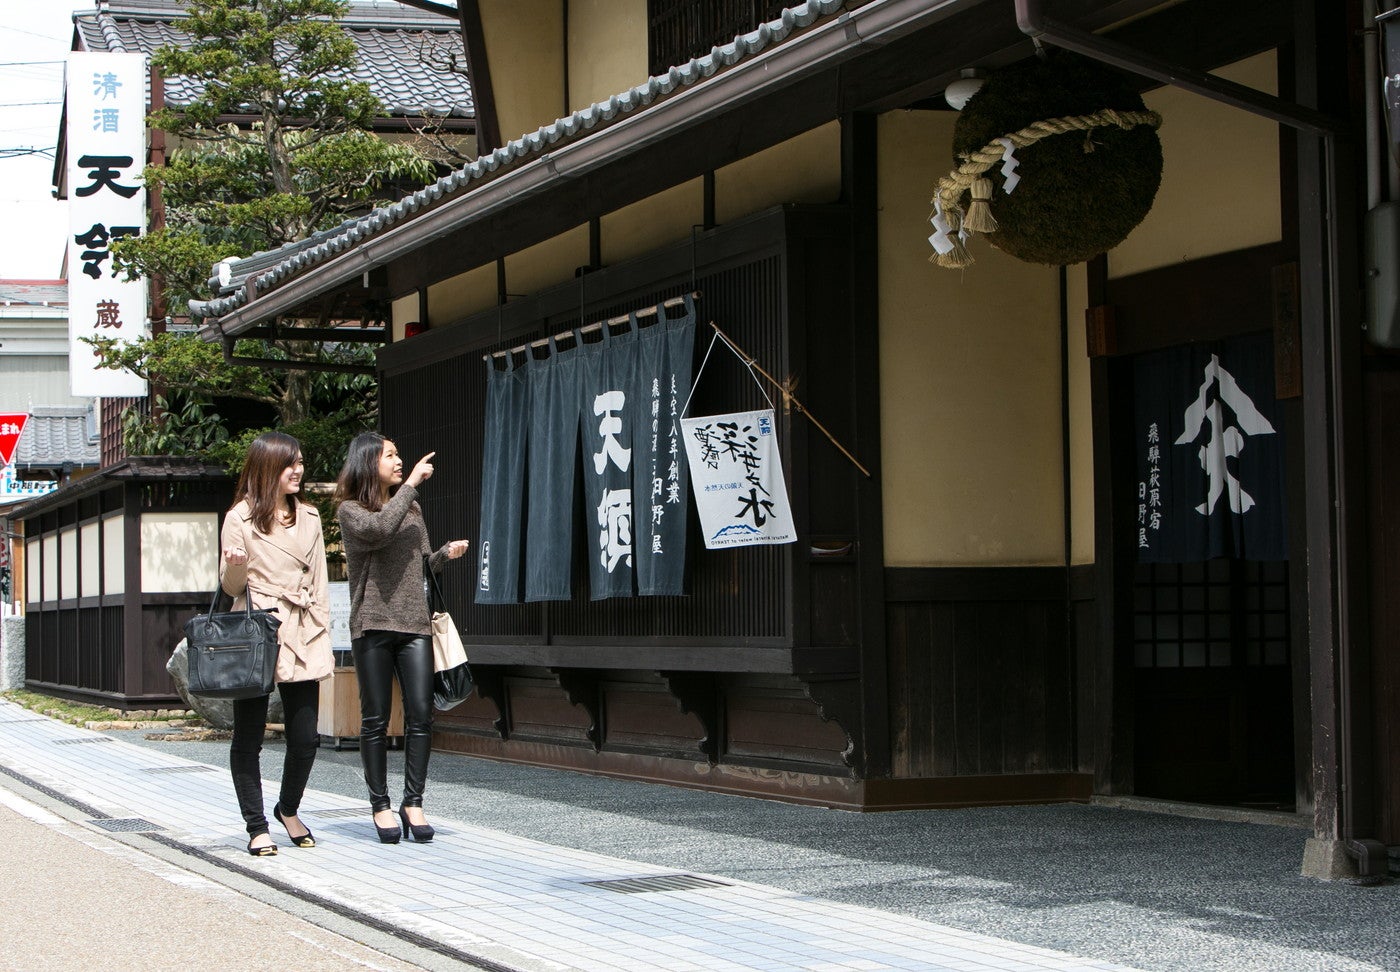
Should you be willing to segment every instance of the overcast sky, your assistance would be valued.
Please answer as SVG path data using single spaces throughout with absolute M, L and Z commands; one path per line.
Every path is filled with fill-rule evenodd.
M 63 61 L 70 48 L 73 10 L 93 9 L 95 0 L 0 0 L 0 179 L 0 210 L 3 214 L 3 230 L 0 234 L 0 279 L 58 279 L 61 270 L 66 232 L 66 207 L 52 197 L 52 171 L 63 93 Z M 38 150 L 38 154 L 15 154 L 30 149 Z

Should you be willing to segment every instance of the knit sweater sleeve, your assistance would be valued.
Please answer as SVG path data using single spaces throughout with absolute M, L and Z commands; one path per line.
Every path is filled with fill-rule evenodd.
M 348 500 L 340 504 L 337 514 L 345 540 L 363 550 L 376 550 L 394 538 L 413 504 L 417 494 L 415 488 L 405 483 L 390 500 L 378 511 L 370 511 L 358 502 Z
M 446 543 L 436 551 L 431 550 L 426 528 L 422 536 L 421 553 L 428 558 L 428 569 L 434 573 L 438 573 L 449 562 Z

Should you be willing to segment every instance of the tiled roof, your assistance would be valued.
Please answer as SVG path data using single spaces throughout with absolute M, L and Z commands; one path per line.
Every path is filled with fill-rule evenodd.
M 340 23 L 358 43 L 359 55 L 354 77 L 366 83 L 385 106 L 388 117 L 419 117 L 426 114 L 459 118 L 476 117 L 471 90 L 466 75 L 433 68 L 423 58 L 424 51 L 435 51 L 434 62 L 452 56 L 460 66 L 464 61 L 459 24 L 452 18 L 427 14 L 388 0 L 354 3 Z M 102 0 L 95 11 L 73 14 L 80 49 L 92 52 L 140 52 L 148 54 L 163 46 L 189 44 L 189 38 L 179 25 L 185 14 L 183 4 L 174 0 Z M 165 98 L 172 107 L 186 104 L 199 94 L 198 84 L 176 75 L 166 79 Z
M 67 461 L 78 467 L 94 467 L 100 464 L 100 445 L 95 417 L 90 406 L 33 406 L 28 420 L 17 444 L 14 462 L 18 468 L 60 468 Z
M 542 154 L 557 143 L 571 141 L 678 90 L 690 87 L 722 70 L 785 40 L 792 32 L 840 10 L 846 0 L 810 0 L 783 10 L 781 16 L 730 42 L 636 86 L 514 140 L 398 202 L 380 208 L 309 239 L 227 264 L 226 282 L 220 289 L 220 296 L 208 302 L 189 301 L 190 310 L 194 316 L 217 318 L 248 302 L 247 284 L 250 279 L 260 294 L 448 198 L 467 193 L 495 174 Z M 271 254 L 280 258 L 263 271 Z
M 59 280 L 8 280 L 0 279 L 0 305 L 31 305 L 66 306 L 68 298 L 67 282 Z

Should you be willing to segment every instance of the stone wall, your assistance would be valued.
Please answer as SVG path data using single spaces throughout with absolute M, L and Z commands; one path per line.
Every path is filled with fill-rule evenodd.
M 6 616 L 0 619 L 0 691 L 6 691 L 23 687 L 25 674 L 25 620 L 23 616 Z

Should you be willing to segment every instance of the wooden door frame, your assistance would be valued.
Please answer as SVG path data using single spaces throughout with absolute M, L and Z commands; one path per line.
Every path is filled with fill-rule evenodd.
M 1176 345 L 1219 339 L 1272 327 L 1275 333 L 1276 379 L 1297 374 L 1296 314 L 1289 287 L 1292 249 L 1281 241 L 1109 280 L 1106 257 L 1097 257 L 1088 265 L 1088 312 L 1094 465 L 1097 650 L 1094 708 L 1095 793 L 1120 795 L 1134 793 L 1135 717 L 1133 703 L 1131 635 L 1134 564 L 1133 498 L 1124 487 L 1133 481 L 1131 453 L 1111 446 L 1121 441 L 1132 412 L 1131 384 L 1125 373 L 1131 355 Z M 1311 770 L 1307 626 L 1294 623 L 1290 648 L 1292 653 L 1296 791 L 1305 807 Z M 1300 554 L 1306 547 L 1300 542 L 1302 465 L 1290 463 L 1285 474 L 1290 504 L 1290 549 Z M 1302 434 L 1296 390 L 1289 383 L 1278 390 L 1285 411 L 1288 442 L 1297 445 Z M 1306 572 L 1290 570 L 1290 603 L 1306 604 Z M 1301 450 L 1288 446 L 1289 458 Z

